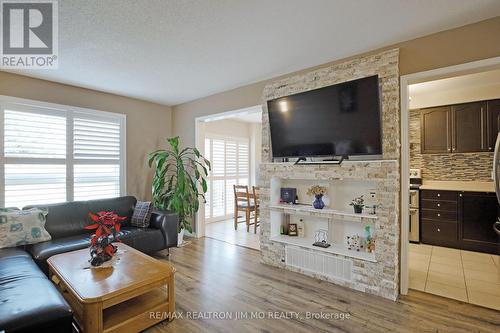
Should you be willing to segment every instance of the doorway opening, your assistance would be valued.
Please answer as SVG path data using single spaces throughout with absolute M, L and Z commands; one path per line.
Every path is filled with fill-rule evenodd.
M 491 178 L 494 145 L 500 120 L 500 57 L 481 61 L 414 74 L 401 77 L 402 191 L 401 293 L 406 294 L 409 288 L 495 309 L 500 310 L 500 237 L 494 232 L 493 225 L 497 219 L 498 207 L 494 184 Z
M 237 245 L 248 247 L 254 249 L 260 249 L 260 222 L 258 202 L 254 197 L 258 197 L 257 177 L 259 164 L 261 160 L 262 108 L 258 106 L 216 114 L 196 119 L 196 137 L 197 147 L 212 164 L 212 168 L 207 179 L 208 185 L 208 191 L 206 195 L 206 202 L 198 212 L 196 224 L 196 237 L 210 237 Z

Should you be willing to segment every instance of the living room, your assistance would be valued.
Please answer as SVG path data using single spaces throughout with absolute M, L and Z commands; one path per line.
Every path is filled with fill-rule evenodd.
M 0 332 L 216 332 L 220 331 L 379 332 L 497 332 L 500 322 L 495 296 L 500 288 L 500 222 L 486 220 L 490 234 L 489 257 L 495 271 L 487 275 L 493 301 L 487 304 L 447 298 L 412 286 L 409 195 L 411 87 L 423 82 L 500 69 L 500 4 L 494 0 L 386 1 L 235 1 L 1 1 L 3 38 L 0 81 Z M 244 128 L 259 128 L 259 139 L 246 157 L 228 158 L 229 146 L 253 140 L 240 125 L 228 119 L 256 109 L 261 119 Z M 258 247 L 206 235 L 212 218 L 225 220 L 233 231 L 235 217 L 243 238 L 258 236 Z M 223 164 L 211 155 L 218 135 L 225 136 Z M 244 210 L 232 212 L 242 196 L 230 191 L 232 185 L 246 186 Z M 212 193 L 223 193 L 223 213 L 215 215 Z M 488 195 L 496 197 L 499 173 L 493 172 Z M 499 164 L 493 146 L 486 163 Z M 224 192 L 216 191 L 215 181 L 224 179 Z M 225 177 L 236 162 L 236 177 Z M 213 174 L 222 164 L 224 176 Z

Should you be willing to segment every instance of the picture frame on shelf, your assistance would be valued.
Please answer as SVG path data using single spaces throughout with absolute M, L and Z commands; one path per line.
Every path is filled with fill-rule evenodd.
M 297 225 L 298 224 L 293 223 L 289 224 L 288 233 L 289 236 L 298 236 L 298 232 Z

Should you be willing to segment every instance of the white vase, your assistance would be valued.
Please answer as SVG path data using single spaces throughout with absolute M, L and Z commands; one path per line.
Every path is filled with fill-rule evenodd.
M 183 238 L 185 229 L 183 227 L 178 234 L 178 247 L 182 245 L 183 241 Z

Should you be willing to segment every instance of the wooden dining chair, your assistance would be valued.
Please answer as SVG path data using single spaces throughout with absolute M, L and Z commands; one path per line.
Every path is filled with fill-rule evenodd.
M 255 201 L 250 197 L 254 197 L 249 192 L 248 186 L 244 185 L 233 185 L 235 202 L 234 203 L 234 226 L 236 231 L 237 229 L 238 223 L 246 223 L 247 232 L 249 232 L 250 225 L 255 223 L 250 223 L 251 212 L 255 211 Z M 245 212 L 245 221 L 238 221 L 238 213 L 241 211 Z
M 260 224 L 260 206 L 259 187 L 253 186 L 252 187 L 254 206 L 254 233 L 257 233 L 257 228 Z

